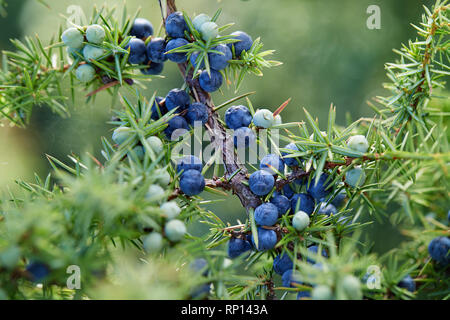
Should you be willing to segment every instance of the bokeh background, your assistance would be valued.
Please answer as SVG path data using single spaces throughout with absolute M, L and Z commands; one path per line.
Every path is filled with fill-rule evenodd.
M 398 0 L 252 0 L 248 1 L 232 0 L 179 0 L 176 5 L 192 15 L 204 12 L 211 15 L 219 8 L 223 9 L 219 24 L 235 23 L 231 30 L 244 30 L 254 38 L 261 37 L 266 49 L 276 49 L 274 59 L 284 62 L 282 66 L 265 71 L 264 77 L 248 76 L 239 93 L 258 91 L 252 98 L 254 107 L 264 107 L 274 110 L 284 101 L 291 97 L 292 101 L 282 115 L 285 122 L 305 120 L 301 107 L 306 107 L 325 127 L 330 103 L 337 105 L 337 122 L 344 125 L 347 119 L 373 115 L 366 102 L 373 97 L 385 94 L 381 84 L 387 80 L 383 63 L 396 59 L 392 49 L 411 38 L 415 38 L 415 32 L 409 23 L 419 23 L 423 5 L 429 5 L 434 1 Z M 50 169 L 44 154 L 50 154 L 64 160 L 69 153 L 83 154 L 87 151 L 99 155 L 101 136 L 110 136 L 111 128 L 107 123 L 112 116 L 111 97 L 100 95 L 92 105 L 83 103 L 83 92 L 80 92 L 76 105 L 71 107 L 71 118 L 63 119 L 53 114 L 47 108 L 35 108 L 31 124 L 27 129 L 12 128 L 7 125 L 0 128 L 0 188 L 2 192 L 16 189 L 14 179 L 19 178 L 26 180 L 32 179 L 34 172 L 45 176 Z M 44 42 L 49 41 L 61 25 L 66 26 L 64 15 L 70 15 L 68 8 L 73 5 L 79 5 L 86 15 L 90 16 L 93 5 L 117 6 L 120 13 L 124 2 L 130 13 L 141 7 L 141 16 L 152 21 L 156 30 L 161 23 L 161 15 L 157 0 L 98 1 L 92 0 L 47 0 L 50 9 L 35 0 L 9 0 L 8 5 L 8 15 L 0 19 L 0 50 L 11 49 L 9 39 L 38 34 Z M 381 252 L 394 247 L 401 238 L 398 230 L 386 220 L 365 228 L 375 241 L 375 250 Z M 165 95 L 170 89 L 181 86 L 182 80 L 175 64 L 167 63 L 163 74 L 166 78 L 148 83 L 145 94 L 150 97 L 156 89 L 160 95 Z M 228 197 L 225 203 L 214 206 L 214 212 L 225 220 L 233 223 L 237 218 L 245 219 L 244 212 L 236 199 Z M 369 16 L 366 12 L 369 5 L 378 5 L 381 9 L 381 30 L 369 30 L 365 23 Z M 224 89 L 222 93 L 213 94 L 216 105 L 234 96 L 234 88 Z M 203 232 L 201 226 L 192 232 Z

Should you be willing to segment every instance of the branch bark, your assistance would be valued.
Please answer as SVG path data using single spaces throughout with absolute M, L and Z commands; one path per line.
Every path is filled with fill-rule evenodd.
M 240 201 L 247 211 L 252 208 L 256 208 L 262 201 L 250 191 L 251 190 L 241 182 L 247 179 L 248 171 L 244 165 L 239 162 L 234 148 L 233 139 L 227 134 L 225 129 L 219 121 L 219 115 L 214 111 L 215 107 L 210 95 L 201 88 L 197 79 L 193 79 L 193 72 L 192 67 L 186 74 L 188 63 L 183 63 L 178 66 L 192 95 L 196 101 L 204 104 L 208 107 L 209 115 L 209 119 L 205 126 L 210 135 L 212 142 L 218 151 L 222 151 L 222 155 L 225 171 L 225 178 L 229 179 L 235 172 L 239 171 L 229 182 L 232 192 L 237 195 Z M 175 0 L 167 0 L 167 15 L 177 11 Z

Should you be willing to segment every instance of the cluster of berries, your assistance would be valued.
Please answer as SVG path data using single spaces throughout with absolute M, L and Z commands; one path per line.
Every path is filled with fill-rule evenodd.
M 266 129 L 281 124 L 282 120 L 280 115 L 274 116 L 270 110 L 266 109 L 258 109 L 253 116 L 248 108 L 242 105 L 235 106 L 231 106 L 225 113 L 225 122 L 228 128 L 234 130 L 233 136 L 235 148 L 248 148 L 256 143 L 256 136 L 252 129 L 248 127 L 253 123 L 254 126 L 258 128 L 264 128 Z
M 168 139 L 171 139 L 173 132 L 178 129 L 182 129 L 189 130 L 189 125 L 194 126 L 199 124 L 203 125 L 208 121 L 209 117 L 208 109 L 205 104 L 198 102 L 191 103 L 190 95 L 185 90 L 179 89 L 172 89 L 166 96 L 165 98 L 157 96 L 151 110 L 151 117 L 153 120 L 157 120 L 171 110 L 176 110 L 177 115 L 170 119 L 167 124 L 169 124 L 165 130 L 165 133 Z
M 90 82 L 96 77 L 96 71 L 95 67 L 92 63 L 93 59 L 95 61 L 103 59 L 107 56 L 106 52 L 102 45 L 105 38 L 105 31 L 102 26 L 95 24 L 87 27 L 79 28 L 72 27 L 64 31 L 62 35 L 62 40 L 67 47 L 67 51 L 72 58 L 83 60 L 79 65 L 75 72 L 77 79 L 82 82 Z
M 167 59 L 167 56 L 165 55 L 166 41 L 165 39 L 157 37 L 153 37 L 153 26 L 151 22 L 143 18 L 138 18 L 134 20 L 133 25 L 130 31 L 130 35 L 133 37 L 124 48 L 130 51 L 128 59 L 128 63 L 135 65 L 143 65 L 147 67 L 140 69 L 143 74 L 150 75 L 156 75 L 161 73 L 164 67 L 164 63 Z

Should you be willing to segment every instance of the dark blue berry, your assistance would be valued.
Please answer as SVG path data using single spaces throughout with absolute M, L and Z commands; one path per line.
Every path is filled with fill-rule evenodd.
M 170 120 L 168 122 L 168 126 L 164 131 L 164 132 L 169 139 L 170 139 L 175 131 L 175 130 L 179 129 L 183 129 L 188 130 L 188 125 L 186 121 L 183 117 L 179 116 L 175 116 Z
M 183 193 L 189 196 L 194 196 L 199 194 L 204 190 L 205 186 L 205 180 L 203 176 L 199 171 L 195 170 L 186 170 L 182 175 L 180 179 L 180 188 Z
M 265 156 L 264 156 L 260 163 L 260 169 L 268 172 L 273 175 L 277 175 L 277 172 L 282 173 L 284 173 L 284 169 L 285 165 L 283 161 L 278 155 L 274 154 L 269 154 Z
M 200 172 L 202 171 L 203 167 L 202 161 L 197 157 L 192 155 L 187 155 L 180 159 L 177 164 L 177 171 L 178 173 L 182 171 L 187 172 L 185 171 L 192 170 L 196 170 Z
M 397 285 L 398 287 L 407 289 L 408 291 L 413 292 L 416 290 L 416 286 L 414 281 L 410 275 L 406 275 Z
M 277 256 L 276 256 L 273 262 L 273 268 L 276 274 L 283 275 L 286 271 L 294 269 L 293 268 L 293 262 L 289 255 L 286 252 Z
M 277 207 L 279 216 L 280 217 L 285 214 L 289 210 L 291 206 L 290 201 L 286 196 L 279 194 L 281 195 L 275 195 L 270 201 Z
M 301 193 L 299 194 L 294 194 L 292 198 L 291 199 L 291 213 L 295 213 L 299 211 L 302 211 L 310 215 L 314 212 L 315 202 L 313 198 L 309 195 L 305 193 Z
M 185 31 L 189 30 L 188 29 L 188 28 L 182 13 L 180 12 L 174 12 L 167 17 L 165 24 L 165 28 L 168 35 L 172 38 L 183 38 L 185 35 Z
M 254 133 L 250 128 L 246 127 L 242 127 L 235 130 L 234 129 L 233 137 L 234 145 L 237 149 L 241 149 L 248 148 L 251 146 L 255 146 L 256 141 L 256 137 Z
M 160 74 L 163 70 L 164 66 L 164 63 L 161 63 L 151 62 L 149 66 L 146 68 L 140 69 L 143 74 L 148 75 L 156 75 Z
M 129 42 L 125 47 L 125 49 L 130 50 L 130 53 L 128 59 L 129 63 L 134 64 L 142 64 L 148 61 L 147 52 L 145 44 L 143 40 L 136 38 L 132 38 Z
M 264 226 L 272 226 L 277 222 L 278 218 L 278 209 L 274 204 L 270 203 L 263 203 L 256 208 L 254 212 L 254 218 L 257 225 Z
M 167 108 L 169 111 L 173 109 L 178 108 L 177 111 L 180 112 L 188 108 L 190 104 L 190 98 L 187 92 L 183 90 L 179 89 L 172 89 L 167 95 L 165 99 L 165 104 Z
M 250 189 L 255 195 L 262 196 L 266 195 L 271 191 L 274 186 L 275 181 L 273 176 L 267 172 L 262 170 L 260 170 L 251 174 L 250 178 L 249 179 L 249 185 Z
M 450 262 L 450 239 L 446 237 L 436 237 L 429 243 L 428 250 L 431 257 L 431 258 L 444 266 L 448 265 Z
M 209 117 L 207 106 L 202 103 L 196 102 L 189 106 L 188 110 L 185 116 L 185 117 L 190 125 L 195 126 L 193 125 L 197 122 L 201 122 L 203 125 L 208 121 Z
M 151 109 L 151 119 L 156 120 L 161 119 L 159 118 L 168 112 L 168 111 L 164 103 L 162 106 L 161 101 L 165 98 L 161 97 L 158 96 L 156 97 Z
M 161 38 L 153 38 L 147 45 L 147 52 L 149 60 L 153 62 L 161 63 L 165 62 L 168 58 L 166 54 L 165 55 L 166 49 L 166 43 L 165 39 Z
M 230 106 L 225 113 L 225 122 L 228 128 L 235 130 L 241 127 L 247 127 L 251 124 L 252 118 L 252 116 L 248 108 L 242 105 L 238 105 L 236 106 Z
M 258 228 L 257 230 L 258 234 L 258 246 L 255 244 L 253 236 L 251 238 L 253 246 L 259 251 L 263 251 L 268 250 L 274 248 L 277 242 L 277 236 L 275 231 L 262 228 Z
M 169 51 L 173 50 L 186 45 L 190 42 L 182 38 L 176 38 L 169 41 L 166 46 L 166 54 L 165 54 L 170 61 L 177 63 L 183 63 L 187 61 L 187 57 L 185 52 L 173 52 L 169 53 Z
M 230 49 L 227 45 L 221 44 L 212 48 L 212 50 L 214 50 L 222 53 L 222 54 L 211 52 L 208 55 L 209 63 L 211 68 L 215 70 L 221 70 L 225 68 L 229 65 L 228 61 L 232 59 L 232 53 Z
M 331 204 L 332 204 L 337 208 L 341 207 L 346 197 L 346 193 L 344 192 L 339 192 L 331 202 Z
M 294 157 L 285 157 L 291 154 L 293 153 L 282 152 L 283 159 L 286 165 L 291 167 L 295 166 L 299 166 L 299 163 L 297 159 L 299 159 L 300 158 Z M 295 143 L 290 143 L 283 148 L 287 149 L 292 150 L 296 152 L 299 151 L 299 150 Z
M 208 272 L 208 262 L 203 258 L 198 258 L 194 260 L 189 264 L 189 267 L 192 271 L 197 272 L 202 272 L 202 276 L 207 276 Z
M 289 269 L 282 274 L 282 283 L 283 287 L 289 287 L 294 288 L 296 284 L 300 284 L 301 286 L 302 282 L 298 279 L 300 279 L 300 274 L 297 270 Z
M 239 256 L 245 252 L 250 250 L 252 249 L 252 245 L 250 244 L 248 240 L 246 240 L 239 238 L 231 238 L 228 244 L 228 256 L 233 259 Z
M 31 263 L 27 265 L 26 269 L 28 273 L 29 273 L 31 277 L 31 281 L 35 282 L 39 282 L 43 280 L 50 274 L 50 270 L 48 266 L 46 264 L 39 262 L 31 262 Z
M 190 57 L 190 61 L 194 68 L 198 67 L 197 66 L 197 64 L 200 54 L 200 52 L 193 52 Z M 200 66 L 201 69 L 203 69 L 205 68 L 205 64 L 203 59 Z
M 309 246 L 307 250 L 311 253 L 312 253 L 316 255 L 318 254 L 318 249 L 320 248 L 316 245 Z M 307 262 L 313 264 L 317 263 L 316 262 L 314 259 L 315 258 L 311 258 L 307 257 Z M 322 252 L 321 253 L 323 257 L 328 257 L 326 250 L 322 248 Z
M 237 31 L 230 34 L 234 38 L 239 40 L 240 41 L 236 42 L 228 44 L 230 50 L 233 46 L 236 57 L 238 57 L 241 55 L 242 51 L 249 51 L 253 45 L 253 41 L 251 37 L 246 33 L 241 31 Z
M 221 86 L 223 82 L 223 77 L 221 73 L 220 72 L 213 69 L 210 69 L 210 74 L 208 74 L 207 70 L 203 70 L 200 74 L 199 78 L 199 82 L 202 89 L 207 92 L 213 92 L 218 90 Z
M 319 209 L 318 214 L 323 214 L 328 216 L 332 214 L 336 214 L 337 212 L 337 211 L 336 207 L 332 204 L 327 204 L 323 202 L 323 203 L 320 204 L 320 208 Z
M 287 184 L 283 186 L 283 189 L 282 189 L 285 196 L 290 199 L 294 195 L 294 191 L 293 190 L 289 184 Z
M 330 186 L 331 181 L 326 182 L 329 177 L 329 175 L 325 173 L 322 173 L 316 185 L 315 182 L 315 178 L 310 181 L 309 187 L 307 191 L 311 196 L 317 200 L 327 197 L 332 190 Z M 331 177 L 330 180 L 332 180 Z
M 130 32 L 130 35 L 134 36 L 140 39 L 144 39 L 152 35 L 153 35 L 153 26 L 150 21 L 147 20 L 143 18 L 136 18 L 134 21 L 133 25 Z

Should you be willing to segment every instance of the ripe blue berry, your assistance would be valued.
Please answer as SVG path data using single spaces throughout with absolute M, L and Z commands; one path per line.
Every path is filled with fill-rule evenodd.
M 302 231 L 306 229 L 310 223 L 309 215 L 306 213 L 302 211 L 297 211 L 293 217 L 292 221 L 292 225 L 296 230 L 301 232 Z
M 166 54 L 165 54 L 170 61 L 177 63 L 183 63 L 187 61 L 187 57 L 185 52 L 173 52 L 169 53 L 169 51 L 173 50 L 180 47 L 187 45 L 189 42 L 183 38 L 176 38 L 169 41 L 166 46 Z
M 179 116 L 175 116 L 170 120 L 168 122 L 168 126 L 164 131 L 165 135 L 166 133 L 167 138 L 171 139 L 173 135 L 176 130 L 181 129 L 188 130 L 188 125 L 186 121 L 183 117 Z
M 76 70 L 75 74 L 77 79 L 82 82 L 86 83 L 91 81 L 95 78 L 95 74 L 96 74 L 95 70 L 92 66 L 88 64 L 83 64 L 85 65 L 80 65 Z
M 346 197 L 346 193 L 344 192 L 339 192 L 331 202 L 331 204 L 332 204 L 337 208 L 341 207 Z
M 250 128 L 246 127 L 242 127 L 235 130 L 234 131 L 233 136 L 234 146 L 238 149 L 243 149 L 251 147 L 249 146 L 255 147 L 256 143 L 256 137 L 254 133 Z
M 203 40 L 207 41 L 214 40 L 219 35 L 219 31 L 218 26 L 215 22 L 210 22 L 212 21 L 203 23 L 201 27 L 200 28 L 200 32 L 203 39 Z
M 194 126 L 196 122 L 201 122 L 203 125 L 208 121 L 209 117 L 207 106 L 202 103 L 196 102 L 189 106 L 188 110 L 185 116 L 185 117 L 190 125 Z
M 228 45 L 230 49 L 234 46 L 235 57 L 239 57 L 244 50 L 248 52 L 251 48 L 253 44 L 253 40 L 252 39 L 247 33 L 240 31 L 236 31 L 231 34 L 234 38 L 239 40 L 240 41 L 228 44 Z
M 168 111 L 165 105 L 166 104 L 161 104 L 161 101 L 165 99 L 162 97 L 156 96 L 158 97 L 156 97 L 151 109 L 151 119 L 156 120 L 158 120 L 161 116 L 165 115 Z
M 238 105 L 236 106 L 230 106 L 225 113 L 225 122 L 228 128 L 235 130 L 241 127 L 247 127 L 251 124 L 252 118 L 252 116 L 248 108 L 242 105 Z
M 448 265 L 450 262 L 450 239 L 446 237 L 436 237 L 429 243 L 428 250 L 431 257 L 431 258 L 444 266 Z
M 228 256 L 233 259 L 239 256 L 245 252 L 251 250 L 252 248 L 251 244 L 246 240 L 239 238 L 231 238 L 228 244 Z
M 255 126 L 262 128 L 271 128 L 274 122 L 274 118 L 273 114 L 270 110 L 266 109 L 260 109 L 255 112 L 255 113 L 253 117 L 253 122 Z
M 213 52 L 209 53 L 208 56 L 210 67 L 215 70 L 221 70 L 225 68 L 229 65 L 228 61 L 232 59 L 232 55 L 231 51 L 228 46 L 227 46 L 223 44 L 219 44 L 219 45 L 212 48 L 212 50 L 214 50 L 222 53 L 223 54 Z
M 193 52 L 190 57 L 190 61 L 193 67 L 196 68 L 199 61 L 200 52 L 196 51 L 197 52 Z M 201 69 L 205 68 L 205 64 L 203 59 L 200 66 Z
M 150 62 L 150 65 L 146 68 L 140 69 L 142 74 L 149 75 L 157 75 L 162 73 L 164 67 L 164 63 L 162 63 Z
M 286 157 L 286 156 L 291 154 L 292 153 L 288 153 L 282 152 L 283 159 L 286 165 L 291 166 L 289 167 L 299 166 L 299 158 L 290 157 Z M 299 150 L 295 143 L 290 143 L 283 148 L 287 149 L 292 150 L 295 152 L 299 151 Z
M 105 37 L 105 30 L 100 25 L 96 24 L 87 27 L 86 32 L 86 37 L 88 42 L 95 44 L 100 44 L 104 41 Z
M 274 184 L 275 180 L 273 176 L 267 172 L 262 170 L 260 170 L 251 174 L 251 175 L 249 179 L 249 186 L 251 190 L 254 194 L 258 196 L 262 196 L 266 195 L 271 191 L 274 186 Z
M 302 282 L 300 280 L 300 274 L 297 270 L 289 269 L 282 274 L 282 283 L 283 287 L 289 287 L 293 288 L 296 287 L 296 284 L 300 284 L 301 286 Z
M 193 25 L 196 30 L 200 32 L 200 29 L 202 25 L 206 22 L 210 22 L 211 20 L 211 18 L 207 15 L 203 13 L 198 15 L 192 20 Z
M 332 178 L 327 182 L 329 175 L 325 173 L 322 173 L 316 185 L 315 182 L 315 177 L 311 180 L 308 188 L 307 191 L 314 199 L 319 200 L 329 195 L 329 194 L 332 190 L 331 183 Z
M 30 275 L 31 277 L 31 281 L 35 282 L 39 282 L 43 280 L 50 274 L 50 270 L 48 266 L 45 264 L 41 262 L 31 262 L 31 263 L 27 265 L 26 270 Z
M 276 172 L 283 173 L 284 173 L 284 169 L 285 165 L 283 161 L 278 155 L 274 154 L 269 154 L 265 156 L 264 156 L 260 163 L 260 170 L 264 170 L 273 175 L 279 174 Z
M 276 195 L 270 200 L 277 208 L 279 217 L 280 217 L 285 214 L 290 209 L 291 205 L 290 206 L 290 201 L 286 196 L 279 194 L 280 195 Z
M 311 297 L 311 293 L 308 291 L 299 291 L 297 294 L 297 300 L 302 300 L 304 298 L 309 298 Z
M 165 24 L 166 31 L 170 38 L 183 38 L 185 35 L 185 31 L 189 30 L 188 29 L 188 28 L 182 13 L 180 12 L 174 12 L 167 17 Z
M 323 214 L 328 216 L 332 214 L 336 214 L 337 212 L 337 211 L 336 207 L 332 204 L 331 203 L 327 205 L 324 201 L 323 203 L 320 204 L 320 208 L 319 209 L 318 214 Z
M 283 186 L 283 193 L 287 198 L 291 199 L 293 197 L 294 193 L 294 192 L 290 185 L 288 184 L 287 184 Z
M 128 59 L 129 63 L 134 64 L 142 64 L 148 61 L 147 52 L 147 50 L 144 41 L 140 39 L 136 38 L 132 38 L 129 42 L 125 47 L 126 50 L 130 49 L 130 53 Z
M 258 247 L 256 247 L 256 245 L 254 241 L 253 234 L 251 240 L 253 245 L 258 251 L 262 251 L 269 250 L 275 247 L 275 246 L 277 242 L 277 236 L 275 231 L 262 228 L 258 228 L 257 230 L 258 236 Z
M 168 222 L 165 226 L 165 234 L 168 239 L 173 242 L 177 242 L 183 239 L 183 238 L 187 231 L 186 228 L 185 224 L 181 221 L 176 219 L 173 219 Z
M 127 156 L 133 159 L 134 159 L 135 156 L 138 160 L 143 160 L 145 155 L 145 152 L 143 147 L 141 146 L 135 146 L 131 151 L 127 153 Z
M 407 289 L 408 291 L 413 292 L 416 290 L 416 286 L 414 281 L 410 275 L 406 275 L 397 285 L 398 287 Z
M 147 54 L 150 61 L 158 63 L 162 63 L 166 61 L 168 58 L 166 54 L 165 55 L 166 49 L 166 43 L 165 39 L 161 38 L 152 38 L 152 39 L 147 45 Z
M 199 82 L 202 89 L 207 92 L 213 92 L 218 90 L 221 86 L 223 82 L 223 77 L 221 73 L 220 72 L 213 69 L 210 69 L 210 76 L 207 71 L 208 70 L 203 70 L 200 74 L 199 78 Z
M 180 182 L 180 188 L 183 193 L 189 196 L 194 196 L 199 194 L 204 190 L 205 186 L 205 180 L 203 176 L 199 171 L 191 169 L 184 172 L 181 177 Z
M 202 161 L 197 157 L 192 155 L 187 155 L 178 161 L 177 168 L 177 172 L 179 173 L 182 171 L 187 172 L 185 171 L 192 170 L 196 170 L 200 172 L 202 171 L 203 167 Z
M 179 89 L 172 89 L 167 95 L 165 99 L 165 104 L 167 108 L 169 111 L 173 109 L 178 108 L 177 111 L 180 112 L 188 108 L 190 104 L 190 98 L 187 92 L 183 90 Z
M 62 40 L 64 44 L 71 48 L 76 49 L 80 49 L 83 47 L 84 37 L 82 33 L 76 28 L 72 27 L 64 31 L 62 35 Z
M 292 198 L 291 199 L 291 212 L 294 213 L 300 211 L 302 211 L 310 215 L 313 213 L 315 205 L 315 200 L 309 194 L 303 193 L 299 193 L 301 194 L 294 194 Z
M 270 203 L 263 203 L 256 208 L 254 212 L 254 218 L 257 225 L 264 226 L 272 226 L 277 222 L 278 218 L 278 209 L 274 204 Z
M 317 245 L 313 245 L 309 247 L 308 248 L 307 250 L 311 253 L 317 255 L 318 253 L 318 249 L 319 249 Z M 316 262 L 314 258 L 307 257 L 307 262 L 313 264 L 317 263 Z M 327 253 L 325 249 L 322 249 L 322 253 L 321 251 L 322 256 L 327 258 L 328 257 Z
M 131 29 L 130 34 L 132 36 L 134 36 L 140 39 L 145 39 L 150 36 L 153 35 L 153 26 L 151 22 L 143 18 L 136 18 Z
M 276 274 L 283 275 L 286 271 L 294 269 L 293 268 L 293 264 L 292 260 L 289 255 L 286 252 L 277 256 L 276 256 L 273 262 L 273 268 Z

